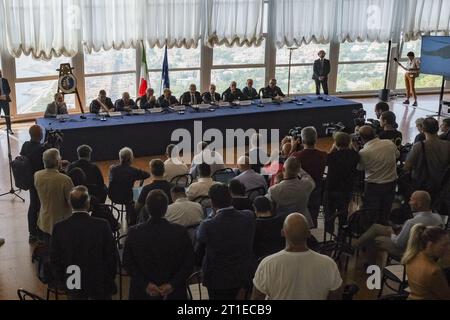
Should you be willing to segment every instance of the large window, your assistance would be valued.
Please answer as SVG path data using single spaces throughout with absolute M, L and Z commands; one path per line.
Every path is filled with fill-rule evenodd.
M 441 76 L 421 74 L 419 78 L 416 79 L 416 88 L 433 88 L 440 87 L 442 83 L 442 78 Z M 414 52 L 416 56 L 420 58 L 421 50 L 421 39 L 416 41 L 412 41 L 404 43 L 400 61 L 405 65 L 407 61 L 407 56 L 408 52 Z M 405 89 L 406 86 L 404 78 L 405 76 L 405 72 L 402 68 L 398 68 L 397 80 L 396 89 Z
M 357 42 L 351 43 L 347 42 L 340 45 L 338 73 L 337 80 L 337 92 L 362 91 L 380 90 L 384 85 L 384 81 L 386 69 L 386 59 L 388 51 L 388 43 L 361 43 Z
M 229 48 L 225 46 L 214 48 L 213 57 L 213 68 L 211 72 L 211 82 L 216 84 L 218 92 L 224 92 L 229 86 L 231 81 L 236 81 L 239 88 L 245 87 L 247 79 L 254 79 L 254 86 L 257 90 L 265 86 L 265 70 L 264 66 L 265 58 L 265 39 L 259 47 L 248 47 L 246 46 Z
M 58 89 L 57 79 L 59 74 L 57 70 L 61 63 L 71 63 L 71 59 L 64 57 L 54 59 L 50 61 L 35 60 L 30 56 L 23 55 L 19 58 L 15 59 L 16 71 L 16 102 L 17 114 L 21 115 L 44 112 L 48 104 L 54 101 L 54 95 Z M 75 109 L 75 100 L 74 95 L 67 95 L 65 99 L 69 109 Z
M 291 61 L 291 80 L 290 93 L 293 94 L 308 93 L 315 92 L 315 85 L 312 79 L 313 69 L 313 64 L 316 59 L 318 59 L 318 53 L 320 50 L 324 50 L 329 54 L 329 45 L 311 44 L 307 45 L 303 45 L 298 48 L 284 48 L 277 50 L 276 63 L 276 77 L 278 81 L 278 84 L 283 91 L 288 94 L 289 66 L 290 55 L 292 54 Z
M 200 46 L 194 49 L 176 48 L 168 49 L 169 77 L 172 91 L 174 96 L 179 97 L 186 91 L 188 91 L 190 83 L 196 84 L 199 91 L 200 89 L 200 65 L 201 59 Z M 147 61 L 150 72 L 150 86 L 155 89 L 155 94 L 158 95 L 162 92 L 162 68 L 165 50 L 166 49 L 155 48 L 151 49 L 147 49 Z
M 128 91 L 133 98 L 136 94 L 136 49 L 125 49 L 118 51 L 116 50 L 102 51 L 90 54 L 86 52 L 84 57 L 85 71 L 85 88 L 86 104 L 89 105 L 92 100 L 96 98 L 100 90 L 106 90 L 108 96 L 114 101 L 121 97 L 122 93 Z

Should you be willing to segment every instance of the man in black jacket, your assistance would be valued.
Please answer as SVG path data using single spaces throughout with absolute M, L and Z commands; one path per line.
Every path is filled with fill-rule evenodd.
M 107 98 L 107 94 L 105 90 L 100 90 L 99 93 L 98 97 L 91 102 L 90 107 L 90 113 L 99 114 L 97 113 L 104 112 L 114 112 L 115 108 L 112 101 L 108 96 Z
M 70 195 L 70 200 L 73 211 L 73 215 L 69 218 L 56 224 L 54 228 L 50 246 L 50 260 L 52 267 L 59 282 L 64 284 L 70 300 L 110 300 L 112 295 L 116 293 L 115 278 L 117 269 L 118 251 L 110 227 L 106 220 L 94 218 L 89 216 L 90 199 L 87 187 L 79 186 L 73 189 Z M 77 270 L 80 277 L 76 282 Z
M 201 94 L 198 92 L 195 84 L 191 84 L 189 90 L 182 95 L 180 100 L 182 105 L 197 105 L 202 103 L 203 101 Z
M 216 103 L 220 102 L 221 98 L 220 94 L 216 92 L 216 85 L 211 83 L 209 92 L 205 92 L 202 97 L 204 102 L 207 103 Z
M 37 125 L 33 125 L 29 130 L 30 140 L 24 143 L 20 152 L 20 155 L 25 157 L 29 160 L 31 167 L 31 173 L 34 179 L 34 174 L 39 171 L 44 169 L 43 158 L 43 153 L 51 147 L 41 144 L 41 141 L 43 137 L 43 132 L 41 127 Z M 37 223 L 40 207 L 40 201 L 34 184 L 29 188 L 30 196 L 30 202 L 28 212 L 29 243 L 36 243 L 38 234 Z
M 313 80 L 315 80 L 316 86 L 316 94 L 320 96 L 320 86 L 322 85 L 324 92 L 324 94 L 328 95 L 328 76 L 330 72 L 331 68 L 330 60 L 326 59 L 325 60 L 326 53 L 324 50 L 320 50 L 318 54 L 320 58 L 314 62 L 314 69 Z
M 172 91 L 170 89 L 166 88 L 165 90 L 164 88 L 163 95 L 157 99 L 157 106 L 164 109 L 167 109 L 172 106 L 177 105 L 179 104 L 178 100 L 172 95 Z
M 204 253 L 207 252 L 203 264 L 203 269 L 204 283 L 208 290 L 210 300 L 235 300 L 240 290 L 247 288 L 251 282 L 252 272 L 252 267 L 253 245 L 255 230 L 255 220 L 253 212 L 249 211 L 239 211 L 232 207 L 232 198 L 228 187 L 223 184 L 216 184 L 211 187 L 209 194 L 214 212 L 213 217 L 203 221 L 197 233 L 197 240 L 199 245 L 197 251 L 197 263 L 203 260 Z
M 247 81 L 247 85 L 242 91 L 244 96 L 246 100 L 255 100 L 260 98 L 259 94 L 258 93 L 254 87 L 253 89 L 253 85 L 254 83 L 252 79 L 248 79 Z
M 130 228 L 125 244 L 123 256 L 123 264 L 131 278 L 129 300 L 187 300 L 186 281 L 193 271 L 194 263 L 194 250 L 186 228 L 170 223 L 164 218 L 168 205 L 168 199 L 162 190 L 152 190 L 146 200 L 146 209 L 151 217 L 146 223 Z
M 92 148 L 87 145 L 83 145 L 77 148 L 78 160 L 69 165 L 67 172 L 70 172 L 72 169 L 79 168 L 85 173 L 87 180 L 87 186 L 91 195 L 95 197 L 95 200 L 99 203 L 105 203 L 107 195 L 107 189 L 105 185 L 103 176 L 99 168 L 95 163 L 91 162 L 91 158 Z
M 136 105 L 138 105 L 140 109 L 144 109 L 145 110 L 150 109 L 156 107 L 157 103 L 157 99 L 155 95 L 154 94 L 154 89 L 152 88 L 148 88 L 146 92 L 146 95 L 143 96 L 138 98 L 136 101 Z
M 4 78 L 3 79 L 2 70 L 0 70 L 0 114 L 2 110 L 4 111 L 7 128 L 7 130 L 11 133 L 9 134 L 14 134 L 11 128 L 10 109 L 9 104 L 11 101 L 10 95 L 11 91 L 8 80 Z
M 277 99 L 284 97 L 285 97 L 285 95 L 282 91 L 280 87 L 277 86 L 277 80 L 275 79 L 271 79 L 268 86 L 264 89 L 263 94 L 264 98 L 268 98 Z
M 240 101 L 245 100 L 245 98 L 241 90 L 237 88 L 237 83 L 234 81 L 232 81 L 229 88 L 223 93 L 222 98 L 223 101 L 229 102 L 231 103 L 235 101 Z

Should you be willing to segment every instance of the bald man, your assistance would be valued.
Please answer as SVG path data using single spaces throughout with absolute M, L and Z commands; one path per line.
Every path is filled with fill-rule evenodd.
M 43 170 L 44 166 L 42 158 L 44 152 L 50 148 L 40 143 L 43 138 L 43 132 L 41 127 L 37 125 L 33 125 L 29 130 L 30 140 L 24 143 L 20 152 L 20 155 L 26 157 L 30 161 L 31 167 L 31 174 L 30 181 L 32 182 L 29 189 L 30 195 L 30 202 L 28 212 L 29 243 L 33 243 L 37 241 L 37 221 L 39 213 L 40 203 L 33 181 L 34 174 L 38 171 Z
M 245 97 L 241 90 L 238 87 L 237 89 L 237 85 L 236 81 L 232 81 L 229 88 L 222 94 L 222 100 L 227 102 L 232 103 L 236 101 L 240 101 L 245 100 Z
M 365 172 L 365 189 L 363 202 L 364 208 L 373 211 L 373 221 L 384 225 L 388 225 L 389 218 L 395 193 L 397 174 L 397 163 L 400 153 L 396 145 L 391 140 L 381 140 L 375 136 L 375 131 L 369 126 L 364 126 L 360 128 L 359 133 L 364 143 L 363 149 L 359 151 L 360 161 L 358 169 Z
M 266 258 L 261 262 L 255 274 L 253 282 L 254 286 L 252 300 L 259 300 L 266 299 L 273 300 L 325 300 L 329 298 L 337 297 L 343 282 L 336 264 L 331 258 L 317 253 L 308 249 L 307 240 L 310 236 L 309 226 L 305 216 L 299 213 L 292 213 L 286 219 L 281 233 L 286 240 L 286 248 L 282 251 Z
M 265 178 L 260 174 L 256 172 L 252 168 L 249 157 L 244 156 L 238 159 L 238 168 L 241 174 L 234 179 L 239 181 L 245 186 L 246 192 L 260 188 L 264 190 L 264 195 L 267 190 L 267 184 Z
M 414 213 L 413 218 L 406 221 L 402 227 L 400 232 L 396 234 L 392 227 L 378 224 L 375 224 L 358 239 L 354 242 L 353 247 L 356 248 L 367 247 L 369 250 L 368 255 L 369 263 L 375 263 L 375 249 L 386 251 L 391 255 L 398 257 L 402 255 L 406 248 L 412 227 L 419 223 L 423 224 L 426 226 L 441 226 L 444 224 L 440 215 L 432 212 L 431 205 L 431 198 L 429 193 L 425 191 L 417 191 L 412 194 L 409 204 Z

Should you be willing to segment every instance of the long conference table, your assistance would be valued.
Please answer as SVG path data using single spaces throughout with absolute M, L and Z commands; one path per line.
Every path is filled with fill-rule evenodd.
M 200 111 L 187 107 L 185 112 L 148 113 L 140 115 L 129 115 L 124 112 L 122 116 L 103 119 L 97 115 L 87 114 L 84 120 L 79 115 L 70 115 L 68 119 L 62 120 L 51 118 L 40 118 L 35 122 L 47 132 L 57 130 L 63 133 L 63 142 L 60 149 L 63 159 L 73 161 L 77 159 L 76 151 L 77 147 L 83 144 L 89 144 L 93 149 L 92 160 L 97 161 L 113 160 L 118 159 L 118 151 L 125 146 L 132 148 L 136 157 L 163 155 L 167 144 L 180 142 L 171 140 L 172 133 L 178 129 L 186 129 L 194 138 L 194 125 L 195 121 L 201 121 L 202 133 L 210 129 L 218 129 L 225 135 L 226 130 L 230 129 L 235 130 L 240 129 L 244 130 L 279 129 L 281 138 L 289 133 L 290 129 L 296 127 L 315 126 L 320 137 L 325 137 L 327 128 L 323 124 L 341 122 L 348 128 L 354 128 L 353 111 L 362 108 L 362 104 L 353 101 L 330 96 L 301 96 L 294 98 L 293 102 L 260 104 L 255 102 L 248 106 L 230 107 L 221 107 L 215 106 L 210 109 Z M 193 140 L 191 149 L 195 151 Z

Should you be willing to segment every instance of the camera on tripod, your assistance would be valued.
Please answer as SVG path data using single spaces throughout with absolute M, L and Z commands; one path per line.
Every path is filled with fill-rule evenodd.
M 362 109 L 355 110 L 351 113 L 353 113 L 354 121 L 355 126 L 360 127 L 364 126 L 368 126 L 372 127 L 375 131 L 377 134 L 381 129 L 381 124 L 378 120 L 372 119 L 366 119 L 367 113 L 364 109 L 360 108 Z
M 60 148 L 63 142 L 63 137 L 64 137 L 63 133 L 59 130 L 48 130 L 47 133 L 46 137 L 45 144 L 51 148 L 61 149 Z
M 343 132 L 346 128 L 346 126 L 341 122 L 335 123 L 331 122 L 333 123 L 323 123 L 322 125 L 325 129 L 325 134 L 328 136 L 332 136 L 337 132 Z

